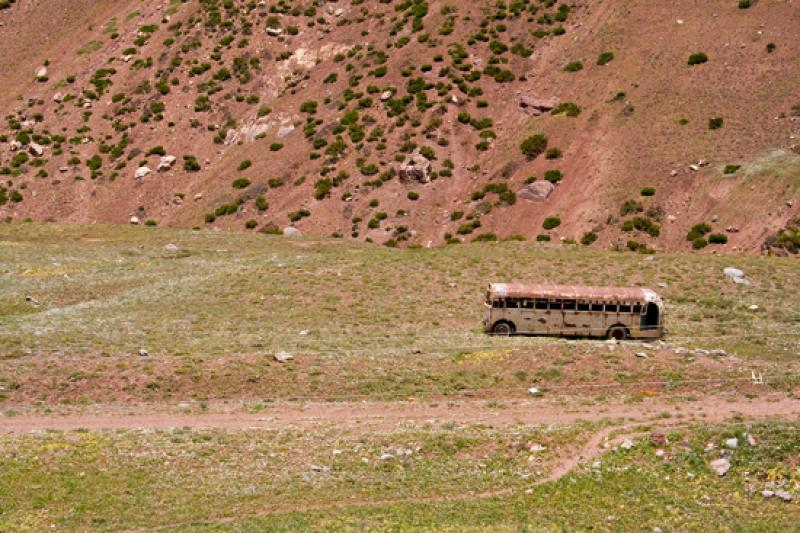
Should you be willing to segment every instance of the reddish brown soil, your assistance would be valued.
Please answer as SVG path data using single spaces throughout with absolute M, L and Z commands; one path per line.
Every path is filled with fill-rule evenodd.
M 113 165 L 104 161 L 103 178 L 91 180 L 83 164 L 60 172 L 71 154 L 53 157 L 48 148 L 47 178 L 34 178 L 35 170 L 9 181 L 23 192 L 26 200 L 0 207 L 0 215 L 23 218 L 126 223 L 131 215 L 177 226 L 203 225 L 203 216 L 220 204 L 234 202 L 242 193 L 231 188 L 232 179 L 243 175 L 253 182 L 240 213 L 215 220 L 215 226 L 241 230 L 248 219 L 285 226 L 288 213 L 305 206 L 313 214 L 296 225 L 306 233 L 326 235 L 336 231 L 349 238 L 352 216 L 363 217 L 358 239 L 387 240 L 398 225 L 408 226 L 415 244 L 437 244 L 464 221 L 450 221 L 453 210 L 472 211 L 478 204 L 469 195 L 491 181 L 504 181 L 518 191 L 526 178 L 559 167 L 566 176 L 547 203 L 536 204 L 521 200 L 481 217 L 482 229 L 503 236 L 518 233 L 530 238 L 542 232 L 542 219 L 558 213 L 563 223 L 551 236 L 578 238 L 591 228 L 600 232 L 599 247 L 632 238 L 660 249 L 689 249 L 684 235 L 691 225 L 719 215 L 713 229 L 740 228 L 719 251 L 757 250 L 765 238 L 800 212 L 797 169 L 785 161 L 747 180 L 720 176 L 725 164 L 746 164 L 775 150 L 787 150 L 798 143 L 798 123 L 789 110 L 797 101 L 800 12 L 789 2 L 758 2 L 744 11 L 728 0 L 661 2 L 576 2 L 562 37 L 531 40 L 528 35 L 535 26 L 508 22 L 510 35 L 535 46 L 529 60 L 510 55 L 510 67 L 528 80 L 499 84 L 485 76 L 479 84 L 490 107 L 482 109 L 455 89 L 462 103 L 448 106 L 438 135 L 450 143 L 442 148 L 418 135 L 416 141 L 436 147 L 436 169 L 448 157 L 454 164 L 453 176 L 425 185 L 403 185 L 396 178 L 377 190 L 357 185 L 366 180 L 355 166 L 356 153 L 350 153 L 336 168 L 349 171 L 351 178 L 323 201 L 312 198 L 320 164 L 307 158 L 312 148 L 301 132 L 305 114 L 297 112 L 303 100 L 333 97 L 317 114 L 328 126 L 343 115 L 336 106 L 350 74 L 330 59 L 337 47 L 386 43 L 391 24 L 370 19 L 342 26 L 332 25 L 328 34 L 305 28 L 303 17 L 282 22 L 298 24 L 303 31 L 281 43 L 265 36 L 263 16 L 252 16 L 256 25 L 248 45 L 224 54 L 227 67 L 238 52 L 263 57 L 263 69 L 242 91 L 257 95 L 273 109 L 269 120 L 295 122 L 296 129 L 280 141 L 286 145 L 280 152 L 269 151 L 277 126 L 262 141 L 217 145 L 205 124 L 221 125 L 230 116 L 241 126 L 255 122 L 255 106 L 214 97 L 218 104 L 212 113 L 194 113 L 195 85 L 209 76 L 188 78 L 183 67 L 177 74 L 181 83 L 162 99 L 166 105 L 164 122 L 137 123 L 142 109 L 159 96 L 153 93 L 134 98 L 130 150 L 162 145 L 175 156 L 191 153 L 199 157 L 204 170 L 187 174 L 178 164 L 173 171 L 134 181 L 133 174 L 142 158 L 154 169 L 158 158 L 135 156 L 112 182 Z M 19 0 L 12 8 L 0 12 L 0 110 L 4 114 L 42 112 L 44 119 L 35 129 L 72 136 L 82 123 L 81 110 L 70 104 L 59 112 L 52 95 L 87 87 L 90 75 L 133 43 L 139 26 L 158 23 L 162 27 L 136 57 L 152 57 L 157 64 L 151 69 L 131 70 L 131 63 L 115 62 L 114 86 L 95 104 L 89 123 L 94 141 L 71 148 L 82 162 L 98 152 L 98 143 L 106 133 L 119 140 L 102 115 L 112 109 L 111 94 L 132 92 L 166 62 L 161 2 L 122 0 L 103 2 L 55 0 Z M 404 50 L 389 50 L 388 75 L 376 81 L 365 74 L 360 91 L 370 82 L 403 90 L 408 80 L 399 74 L 404 66 L 424 63 L 451 43 L 465 42 L 481 18 L 480 4 L 459 5 L 459 16 L 471 15 L 473 24 L 459 18 L 454 32 L 433 49 L 412 39 Z M 661 237 L 621 232 L 618 223 L 608 224 L 626 198 L 637 198 L 642 187 L 655 186 L 657 194 L 643 203 L 663 210 Z M 285 63 L 273 58 L 282 51 L 325 48 L 319 63 L 308 67 L 309 78 L 291 91 L 283 80 Z M 575 102 L 584 110 L 577 119 L 555 116 L 530 117 L 516 105 L 521 95 Z M 561 160 L 527 162 L 518 151 L 521 138 L 541 130 L 565 153 Z M 460 111 L 493 118 L 497 138 L 490 151 L 476 152 L 477 132 L 455 120 Z M 369 142 L 361 156 L 390 168 L 405 127 L 386 136 L 388 150 L 378 157 Z M 219 37 L 196 30 L 203 46 L 183 58 L 205 60 Z M 434 36 L 443 19 L 440 2 L 432 2 L 425 28 Z M 283 177 L 292 181 L 306 175 L 303 185 L 267 189 L 266 178 Z M 49 58 L 49 83 L 35 83 L 32 72 Z M 390 215 L 380 228 L 368 230 L 365 223 L 380 209 Z M 690 53 L 707 52 L 710 62 L 693 68 L 685 64 Z M 185 23 L 198 7 L 191 1 L 171 18 Z M 261 192 L 271 204 L 268 212 L 257 212 L 251 200 Z M 120 37 L 112 41 L 101 29 L 115 16 Z M 94 54 L 76 55 L 76 49 L 95 39 L 102 45 Z M 387 129 L 393 123 L 376 103 L 369 111 Z M 562 72 L 563 65 L 580 58 L 585 68 L 577 73 Z M 615 59 L 606 66 L 595 65 L 599 52 L 614 51 Z M 708 131 L 707 119 L 718 116 L 726 120 L 722 130 Z M 489 54 L 484 44 L 468 49 L 485 64 Z M 0 146 L 0 166 L 8 164 L 13 154 L 5 143 Z M 688 165 L 702 158 L 711 162 L 699 172 L 688 171 Z M 56 89 L 54 83 L 75 74 L 76 84 Z M 345 18 L 356 19 L 358 6 L 343 5 Z M 236 170 L 244 158 L 254 162 L 245 173 Z M 332 72 L 340 73 L 335 85 L 321 82 Z M 40 97 L 45 104 L 28 109 L 25 102 Z M 350 203 L 338 199 L 345 189 L 354 192 Z M 436 82 L 437 65 L 430 73 L 414 72 Z M 407 199 L 409 189 L 420 193 L 418 202 Z M 628 117 L 622 113 L 627 102 L 635 109 Z M 765 52 L 768 41 L 778 45 L 772 54 Z M 125 22 L 135 8 L 143 16 Z M 617 92 L 626 92 L 622 101 L 610 101 Z M 397 209 L 409 210 L 408 216 L 395 217 Z M 378 210 L 367 205 L 372 199 L 380 200 Z M 2 123 L 0 134 L 15 135 Z M 196 116 L 201 127 L 188 124 Z M 423 128 L 432 112 L 421 118 Z M 239 87 L 226 83 L 225 92 Z M 480 172 L 466 170 L 477 163 Z

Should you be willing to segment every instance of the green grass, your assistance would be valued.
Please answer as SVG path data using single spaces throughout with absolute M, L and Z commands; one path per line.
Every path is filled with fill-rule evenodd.
M 310 506 L 333 507 L 345 502 L 368 503 L 424 498 L 452 497 L 526 487 L 549 471 L 558 450 L 571 449 L 584 441 L 589 425 L 552 428 L 516 427 L 508 430 L 442 425 L 363 435 L 333 429 L 313 431 L 175 431 L 51 432 L 38 435 L 0 438 L 0 454 L 4 458 L 0 479 L 0 530 L 41 530 L 54 523 L 61 530 L 111 530 L 244 516 Z M 534 442 L 548 449 L 537 453 L 527 450 Z M 383 453 L 393 454 L 393 459 L 380 459 Z
M 671 430 L 665 460 L 657 457 L 648 438 L 639 438 L 632 450 L 615 449 L 588 461 L 556 482 L 536 484 L 559 460 L 570 455 L 592 430 L 591 426 L 486 428 L 446 426 L 408 429 L 369 435 L 355 435 L 336 429 L 306 433 L 291 431 L 258 431 L 56 432 L 0 439 L 3 468 L 0 472 L 0 529 L 16 531 L 41 530 L 53 524 L 60 529 L 102 531 L 163 526 L 170 531 L 343 531 L 455 531 L 650 530 L 731 531 L 788 531 L 797 525 L 800 515 L 797 505 L 762 498 L 759 491 L 779 485 L 796 493 L 800 476 L 796 463 L 800 445 L 798 424 L 765 423 L 752 425 L 739 424 Z M 731 470 L 721 479 L 706 465 L 717 456 L 725 438 L 738 436 L 740 445 L 733 454 Z M 412 451 L 401 459 L 379 460 L 382 453 L 399 449 Z M 528 451 L 534 443 L 546 446 L 545 452 Z M 748 445 L 744 434 L 754 434 L 757 445 Z M 704 451 L 708 441 L 717 444 L 718 450 Z M 590 466 L 597 459 L 600 469 Z
M 766 359 L 788 357 L 787 348 L 796 347 L 800 314 L 794 299 L 800 284 L 795 263 L 781 258 L 692 255 L 659 255 L 649 262 L 639 255 L 510 242 L 409 250 L 353 245 L 338 241 L 288 241 L 280 237 L 166 229 L 99 226 L 14 224 L 0 226 L 0 248 L 4 257 L 0 274 L 0 350 L 7 357 L 53 354 L 127 354 L 141 345 L 160 355 L 222 356 L 228 354 L 269 354 L 277 350 L 297 350 L 315 353 L 406 353 L 410 347 L 443 352 L 483 347 L 527 347 L 543 339 L 492 339 L 481 333 L 480 323 L 485 286 L 488 282 L 517 280 L 602 285 L 670 285 L 662 293 L 666 300 L 669 335 L 676 343 L 711 345 Z M 743 268 L 753 286 L 736 286 L 721 274 L 724 267 L 733 265 Z M 763 309 L 755 315 L 746 309 L 753 302 Z M 168 242 L 179 246 L 177 254 L 163 249 Z M 30 295 L 42 305 L 25 302 Z

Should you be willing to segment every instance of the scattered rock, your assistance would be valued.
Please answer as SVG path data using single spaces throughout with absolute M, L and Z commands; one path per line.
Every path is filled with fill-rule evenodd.
M 678 171 L 673 169 L 670 173 L 671 178 L 672 177 L 676 177 L 678 175 Z
M 714 356 L 720 357 L 724 357 L 728 355 L 726 351 L 722 349 L 714 349 L 709 352 L 709 355 Z
M 175 252 L 179 251 L 179 247 L 173 243 L 169 243 L 164 246 L 164 250 L 170 252 Z
M 665 456 L 665 452 L 664 450 L 659 448 L 655 452 L 655 456 L 661 458 L 662 458 Z
M 383 103 L 387 101 L 391 98 L 393 94 L 391 90 L 386 90 L 388 91 L 385 91 L 381 94 L 380 99 Z
M 529 449 L 530 452 L 535 453 L 541 452 L 546 450 L 547 448 L 537 443 L 530 446 Z
M 540 390 L 539 389 L 535 387 L 532 387 L 528 389 L 528 393 L 532 396 L 536 397 L 537 396 L 540 394 Z
M 61 103 L 63 100 L 64 96 L 62 93 L 58 92 L 53 97 L 53 101 L 57 103 Z
M 647 354 L 644 352 L 636 352 L 634 355 L 638 358 L 647 359 L 649 358 Z
M 757 444 L 757 442 L 755 438 L 752 434 L 748 433 L 747 432 L 746 438 L 748 445 L 752 446 L 756 446 Z
M 554 184 L 546 180 L 538 180 L 526 185 L 516 194 L 521 198 L 533 202 L 545 202 L 553 192 L 555 188 Z
M 774 496 L 774 491 L 770 490 L 763 490 L 761 493 L 764 498 L 770 498 Z
M 293 360 L 294 358 L 293 354 L 292 354 L 288 352 L 282 351 L 274 354 L 273 357 L 277 362 L 284 363 Z
M 138 168 L 135 173 L 135 179 L 141 179 L 145 177 L 151 173 L 151 169 L 147 166 L 143 166 Z
M 40 157 L 45 154 L 44 153 L 44 147 L 36 143 L 31 142 L 28 147 L 29 153 L 35 157 Z
M 726 267 L 723 271 L 724 275 L 730 278 L 733 282 L 737 284 L 741 284 L 750 285 L 750 282 L 746 279 L 743 271 L 737 268 L 731 267 Z
M 735 438 L 730 438 L 725 440 L 725 446 L 731 449 L 735 449 L 738 448 L 738 444 L 739 444 L 738 438 L 733 437 Z
M 538 116 L 555 108 L 558 104 L 558 100 L 554 98 L 547 99 L 526 97 L 527 96 L 522 96 L 519 101 L 519 106 L 527 113 L 534 116 Z
M 380 456 L 380 460 L 383 461 L 387 461 L 392 460 L 396 457 L 392 454 L 388 453 L 382 453 Z
M 23 146 L 23 145 L 20 141 L 14 140 L 10 142 L 9 146 L 11 151 L 16 151 L 20 150 Z
M 663 432 L 653 431 L 650 436 L 651 443 L 656 446 L 662 447 L 668 444 L 668 441 L 666 436 Z
M 177 160 L 176 156 L 169 155 L 161 157 L 157 169 L 160 172 L 164 172 L 168 171 L 173 167 Z
M 726 458 L 722 457 L 714 460 L 709 463 L 709 466 L 715 471 L 718 476 L 722 477 L 727 473 L 730 468 L 730 461 Z
M 782 490 L 779 490 L 774 492 L 775 497 L 776 497 L 786 502 L 792 501 L 793 497 L 792 494 L 786 491 Z
M 146 349 L 142 348 L 141 347 L 138 351 L 138 355 L 141 357 L 148 357 L 149 355 L 148 351 Z
M 275 37 L 280 36 L 283 32 L 284 31 L 280 28 L 276 28 L 268 27 L 266 30 L 267 35 Z
M 314 472 L 323 473 L 327 472 L 331 469 L 329 467 L 322 465 L 311 465 L 310 469 Z
M 429 160 L 422 156 L 418 149 L 408 157 L 401 165 L 399 171 L 399 177 L 401 181 L 416 181 L 422 183 L 429 183 L 432 170 L 432 166 Z
M 734 226 L 729 226 L 725 228 L 725 231 L 728 233 L 737 233 L 740 231 L 738 227 Z
M 747 308 L 752 312 L 756 312 L 760 310 L 760 308 L 758 305 L 752 304 L 754 305 L 751 305 Z
M 133 225 L 137 225 L 140 224 L 140 219 L 136 216 L 131 216 L 129 222 L 129 223 Z
M 283 229 L 283 235 L 290 238 L 298 238 L 302 236 L 302 232 L 298 229 L 292 226 L 289 226 Z
M 595 470 L 600 470 L 602 466 L 602 465 L 601 461 L 596 461 L 592 463 L 592 469 Z
M 31 296 L 26 296 L 25 299 L 27 302 L 31 303 L 35 306 L 36 306 L 40 305 L 38 301 L 35 298 Z
M 658 287 L 664 289 L 668 288 L 668 284 L 666 283 L 660 282 L 662 283 L 658 283 Z
M 48 77 L 48 71 L 47 67 L 43 66 L 37 68 L 35 74 L 36 78 L 40 80 L 44 79 Z
M 627 439 L 624 439 L 621 445 L 620 445 L 622 449 L 629 450 L 633 448 L 634 444 L 632 440 L 625 438 Z

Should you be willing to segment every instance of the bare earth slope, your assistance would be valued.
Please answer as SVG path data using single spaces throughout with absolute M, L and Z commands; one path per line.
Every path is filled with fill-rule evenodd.
M 596 247 L 632 242 L 658 249 L 689 249 L 688 228 L 703 221 L 729 240 L 708 250 L 753 250 L 800 213 L 799 43 L 795 37 L 800 11 L 792 2 L 761 0 L 742 10 L 734 0 L 698 2 L 531 1 L 458 3 L 413 1 L 311 2 L 128 1 L 92 2 L 19 0 L 0 12 L 0 171 L 3 179 L 0 214 L 13 219 L 138 222 L 274 231 L 291 223 L 304 232 L 394 243 L 439 244 L 448 238 L 470 239 L 484 233 L 578 239 L 590 231 L 597 236 Z M 529 200 L 525 182 L 548 177 L 558 185 L 544 203 Z M 519 144 L 531 135 L 545 134 L 550 152 L 523 154 Z M 157 172 L 163 154 L 176 156 L 176 163 Z M 538 114 L 531 104 L 568 104 Z M 690 55 L 704 53 L 708 61 L 689 66 Z M 542 228 L 545 217 L 559 216 L 556 228 Z M 418 172 L 401 172 L 411 158 L 417 161 Z M 639 195 L 648 186 L 654 195 Z

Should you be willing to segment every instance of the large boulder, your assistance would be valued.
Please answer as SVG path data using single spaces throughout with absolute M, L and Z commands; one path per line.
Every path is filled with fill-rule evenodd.
M 522 96 L 519 101 L 519 105 L 525 112 L 534 116 L 538 116 L 555 108 L 558 104 L 558 100 L 554 98 L 547 99 Z
M 298 229 L 292 226 L 289 226 L 283 229 L 283 235 L 290 238 L 298 238 L 302 236 L 302 232 Z
M 151 169 L 150 168 L 146 166 L 142 166 L 137 169 L 135 173 L 135 179 L 141 179 L 145 177 L 151 173 Z
M 176 162 L 177 158 L 171 155 L 168 155 L 161 157 L 157 170 L 160 172 L 164 172 L 168 171 L 173 167 Z
M 399 170 L 399 177 L 401 181 L 417 181 L 421 183 L 427 183 L 431 181 L 432 166 L 429 160 L 422 156 L 419 151 L 415 151 L 404 161 Z
M 555 187 L 554 184 L 549 181 L 543 180 L 538 180 L 524 186 L 518 193 L 517 196 L 522 199 L 534 202 L 545 202 L 553 191 Z
M 41 145 L 31 142 L 28 147 L 29 153 L 35 157 L 40 157 L 44 155 L 44 147 Z

